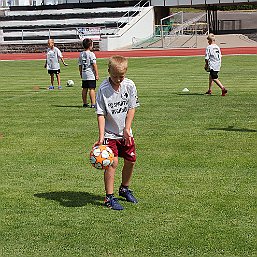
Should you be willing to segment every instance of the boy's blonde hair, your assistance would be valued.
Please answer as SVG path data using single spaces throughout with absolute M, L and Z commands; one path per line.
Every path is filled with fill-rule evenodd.
M 53 46 L 54 48 L 54 39 L 48 39 L 48 46 L 52 48 Z
M 111 57 L 110 56 L 108 66 L 109 70 L 114 70 L 121 73 L 126 72 L 128 67 L 128 62 L 127 58 L 123 57 L 124 56 L 115 55 Z
M 211 34 L 208 34 L 207 39 L 208 40 L 213 41 L 211 42 L 215 41 L 215 35 L 213 33 L 209 33 Z

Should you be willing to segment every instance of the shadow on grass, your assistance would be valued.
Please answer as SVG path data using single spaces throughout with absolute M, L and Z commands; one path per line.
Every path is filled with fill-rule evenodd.
M 35 91 L 48 90 L 49 90 L 48 87 L 38 86 L 36 85 L 32 87 L 32 90 Z
M 220 130 L 227 131 L 242 132 L 257 132 L 257 130 L 244 128 L 236 128 L 233 126 L 227 126 L 229 127 L 221 128 L 210 128 L 207 130 Z
M 60 192 L 52 192 L 40 193 L 34 194 L 34 196 L 40 198 L 44 198 L 48 200 L 52 200 L 56 201 L 60 203 L 60 205 L 67 207 L 81 207 L 90 204 L 100 206 L 104 205 L 103 204 L 103 197 L 98 195 L 91 194 L 86 192 L 63 191 L 58 191 Z
M 63 108 L 83 108 L 83 107 L 81 104 L 80 106 L 76 105 L 53 105 L 54 107 Z

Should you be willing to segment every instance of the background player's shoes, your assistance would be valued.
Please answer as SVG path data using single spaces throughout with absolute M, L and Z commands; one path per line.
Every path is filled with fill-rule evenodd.
M 62 88 L 62 86 L 58 86 L 58 90 L 61 90 Z
M 120 205 L 119 201 L 118 203 L 117 197 L 116 199 L 113 195 L 109 197 L 106 196 L 104 201 L 104 205 L 109 208 L 115 210 L 122 210 L 124 209 L 122 205 Z
M 211 92 L 213 91 L 209 90 L 204 94 L 211 95 L 213 93 Z
M 84 109 L 85 108 L 88 108 L 90 106 L 87 104 L 83 104 Z
M 119 189 L 119 196 L 121 196 L 125 198 L 128 202 L 137 203 L 138 203 L 137 199 L 133 196 L 133 192 L 127 188 L 125 188 L 121 186 Z
M 222 96 L 225 96 L 226 95 L 228 91 L 224 88 L 222 91 Z
M 90 108 L 95 108 L 96 106 L 94 103 L 93 106 L 92 104 Z
M 49 86 L 48 90 L 49 89 L 50 90 L 54 90 L 54 86 Z

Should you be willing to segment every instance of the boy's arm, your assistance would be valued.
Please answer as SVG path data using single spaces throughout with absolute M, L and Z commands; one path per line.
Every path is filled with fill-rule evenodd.
M 98 140 L 94 145 L 94 146 L 103 144 L 104 139 L 105 123 L 105 119 L 104 115 L 99 115 L 98 113 L 97 117 L 98 123 L 99 134 L 99 138 Z
M 128 110 L 125 123 L 125 127 L 123 133 L 125 140 L 127 145 L 130 145 L 131 143 L 131 136 L 130 131 L 132 124 L 132 122 L 134 118 L 135 112 L 135 108 L 133 108 Z
M 205 59 L 205 64 L 204 69 L 207 70 L 208 70 L 209 66 L 208 61 L 208 59 Z
M 63 57 L 60 58 L 62 62 L 65 66 L 68 66 L 68 64 L 66 64 Z
M 205 53 L 205 64 L 204 68 L 206 71 L 209 67 L 209 47 L 207 47 Z
M 79 71 L 81 79 L 82 79 L 82 65 L 79 65 Z
M 93 63 L 93 67 L 95 72 L 96 80 L 99 80 L 98 68 L 96 63 Z

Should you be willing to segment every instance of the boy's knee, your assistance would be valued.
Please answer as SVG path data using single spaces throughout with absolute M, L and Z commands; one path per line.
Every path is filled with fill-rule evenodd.
M 124 164 L 128 166 L 132 166 L 133 167 L 135 165 L 136 161 L 134 161 L 124 160 Z
M 115 170 L 116 169 L 118 165 L 118 158 L 114 158 L 114 160 L 112 166 Z

